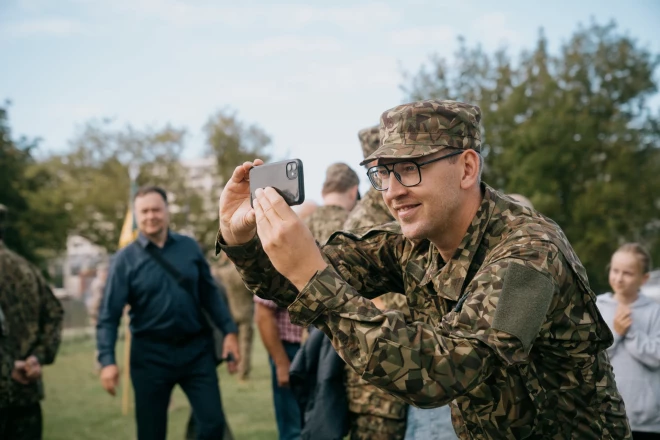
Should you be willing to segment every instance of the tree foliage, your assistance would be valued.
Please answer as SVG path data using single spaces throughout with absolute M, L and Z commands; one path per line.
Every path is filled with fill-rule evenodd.
M 41 263 L 48 250 L 58 251 L 64 248 L 66 243 L 66 232 L 69 226 L 69 218 L 63 206 L 62 200 L 57 198 L 57 192 L 53 190 L 58 184 L 57 176 L 35 167 L 36 161 L 33 153 L 38 147 L 38 141 L 24 138 L 13 140 L 8 120 L 8 104 L 4 107 L 0 107 L 0 203 L 4 204 L 9 211 L 4 240 L 8 246 L 34 263 Z
M 57 189 L 58 196 L 68 211 L 71 221 L 70 233 L 79 234 L 112 252 L 117 249 L 122 223 L 130 202 L 130 180 L 128 170 L 129 164 L 138 164 L 140 172 L 138 179 L 139 184 L 161 184 L 170 191 L 182 186 L 182 175 L 178 160 L 183 147 L 185 131 L 168 126 L 155 130 L 138 130 L 130 126 L 123 129 L 115 128 L 110 120 L 88 122 L 72 140 L 68 152 L 52 156 L 36 165 L 40 169 L 59 177 Z
M 593 23 L 586 27 L 579 27 L 555 55 L 549 52 L 547 41 L 541 31 L 535 47 L 521 53 L 514 63 L 505 49 L 487 55 L 479 46 L 470 49 L 462 38 L 452 64 L 436 55 L 414 75 L 407 75 L 404 90 L 410 99 L 456 99 L 478 104 L 482 108 L 484 137 L 483 153 L 486 158 L 485 181 L 504 191 L 524 194 L 531 199 L 537 209 L 552 218 L 563 228 L 588 271 L 594 289 L 599 293 L 607 289 L 606 266 L 613 251 L 624 241 L 640 241 L 652 251 L 655 261 L 660 260 L 660 116 L 650 108 L 648 102 L 657 92 L 656 72 L 660 59 L 629 36 L 621 33 L 614 23 L 603 25 Z
M 231 175 L 236 166 L 246 161 L 251 161 L 258 157 L 265 161 L 269 160 L 268 147 L 271 142 L 269 135 L 256 124 L 247 125 L 239 120 L 235 111 L 224 109 L 211 116 L 204 127 L 207 143 L 208 153 L 215 157 L 217 161 L 219 175 L 226 181 Z

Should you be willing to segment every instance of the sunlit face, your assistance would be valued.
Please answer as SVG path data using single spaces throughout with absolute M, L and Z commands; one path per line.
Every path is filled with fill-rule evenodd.
M 615 253 L 612 257 L 610 265 L 609 278 L 610 285 L 614 293 L 622 297 L 633 298 L 637 296 L 641 286 L 647 281 L 649 274 L 644 272 L 642 268 L 642 264 L 638 257 L 632 252 L 621 251 Z
M 382 193 L 384 200 L 390 211 L 400 225 L 403 233 L 409 239 L 428 239 L 433 242 L 441 241 L 443 236 L 448 230 L 462 202 L 462 195 L 460 185 L 460 167 L 448 159 L 422 166 L 421 171 L 421 181 L 419 185 L 411 187 L 404 187 L 392 174 L 389 180 L 389 188 Z M 446 150 L 417 159 L 418 163 L 446 155 Z M 380 164 L 392 164 L 397 160 L 382 160 Z
M 166 232 L 169 225 L 169 214 L 168 207 L 161 195 L 155 192 L 137 197 L 134 203 L 135 213 L 138 229 L 145 235 L 149 237 L 157 237 Z

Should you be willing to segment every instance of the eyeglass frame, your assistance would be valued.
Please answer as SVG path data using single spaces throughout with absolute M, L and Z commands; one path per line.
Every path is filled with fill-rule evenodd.
M 388 172 L 388 176 L 393 173 L 397 181 L 404 187 L 414 187 L 422 183 L 422 178 L 421 167 L 428 164 L 459 155 L 465 152 L 467 150 L 461 149 L 449 154 L 420 163 L 415 162 L 412 160 L 404 160 L 390 164 L 374 165 L 367 170 L 367 177 L 374 188 L 379 191 L 386 191 L 390 187 L 378 189 L 372 179 L 370 171 L 373 169 L 380 167 L 384 167 Z M 402 182 L 400 174 L 394 171 L 394 165 L 407 162 L 412 163 L 416 165 L 419 177 L 419 182 L 413 185 L 407 185 Z M 391 169 L 387 166 L 391 164 Z

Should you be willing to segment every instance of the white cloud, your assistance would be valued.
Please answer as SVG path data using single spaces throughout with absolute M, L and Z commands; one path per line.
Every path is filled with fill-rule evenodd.
M 499 12 L 487 14 L 478 17 L 473 20 L 471 26 L 471 32 L 468 34 L 471 41 L 481 41 L 483 45 L 489 48 L 493 48 L 507 44 L 517 43 L 522 40 L 522 35 L 509 23 L 506 14 Z
M 398 69 L 397 62 L 394 57 L 380 56 L 368 56 L 351 61 L 347 61 L 340 64 L 332 65 L 315 66 L 290 77 L 290 83 L 305 87 L 311 90 L 335 90 L 339 91 L 392 88 L 396 88 L 400 81 L 400 73 Z
M 52 17 L 50 18 L 38 18 L 25 20 L 14 23 L 9 23 L 5 28 L 4 33 L 12 37 L 45 36 L 66 36 L 86 33 L 81 23 L 71 19 Z
M 294 5 L 281 5 L 234 7 L 225 7 L 211 1 L 194 3 L 181 0 L 116 0 L 113 4 L 112 9 L 129 13 L 135 18 L 158 19 L 172 26 L 186 27 L 216 24 L 222 24 L 236 28 L 246 27 L 258 24 L 263 28 L 279 28 L 292 29 L 324 23 L 351 29 L 361 29 L 389 23 L 397 20 L 397 14 L 389 5 L 382 3 L 374 3 L 345 7 L 318 7 Z
M 440 45 L 441 42 L 446 42 L 453 41 L 457 33 L 451 26 L 443 25 L 438 26 L 412 28 L 400 30 L 393 32 L 390 37 L 391 43 L 400 46 L 409 46 L 422 45 L 426 46 L 433 45 Z
M 249 55 L 258 56 L 263 56 L 284 54 L 294 52 L 318 53 L 323 52 L 336 52 L 341 50 L 341 45 L 337 39 L 331 38 L 307 38 L 291 36 L 279 36 L 265 39 L 247 46 L 246 50 Z

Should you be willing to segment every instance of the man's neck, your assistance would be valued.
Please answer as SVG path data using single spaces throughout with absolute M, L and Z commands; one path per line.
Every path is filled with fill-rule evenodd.
M 351 202 L 350 198 L 345 195 L 347 194 L 334 193 L 330 193 L 323 196 L 323 202 L 324 206 L 337 206 L 349 211 L 351 210 Z
M 457 249 L 461 243 L 480 207 L 483 197 L 479 188 L 473 192 L 467 197 L 465 202 L 460 209 L 456 217 L 456 222 L 443 232 L 442 236 L 435 239 L 430 240 L 436 247 L 445 262 L 449 261 L 454 255 Z

